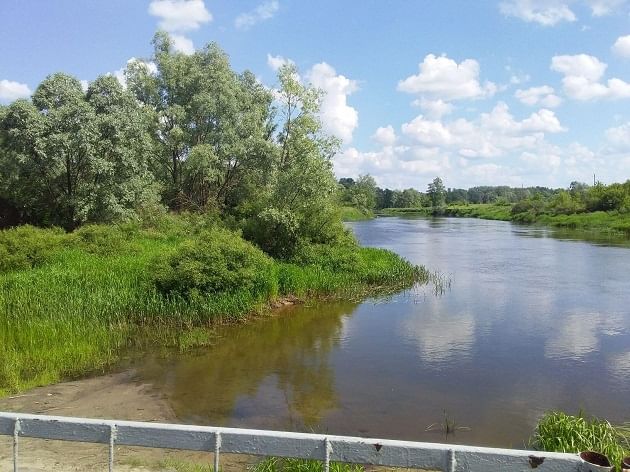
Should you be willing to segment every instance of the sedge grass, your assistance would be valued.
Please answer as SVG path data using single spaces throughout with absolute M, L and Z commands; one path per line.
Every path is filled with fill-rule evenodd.
M 606 455 L 614 466 L 619 470 L 622 459 L 630 455 L 630 428 L 622 426 L 615 426 L 607 421 L 594 418 L 586 418 L 581 414 L 575 416 L 560 412 L 549 412 L 538 423 L 535 433 L 532 439 L 532 446 L 537 449 L 552 452 L 561 452 L 578 453 L 584 451 L 594 451 Z

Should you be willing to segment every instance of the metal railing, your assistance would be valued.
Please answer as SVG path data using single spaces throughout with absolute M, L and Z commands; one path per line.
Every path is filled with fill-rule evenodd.
M 325 472 L 329 471 L 331 461 L 452 472 L 489 472 L 493 471 L 518 472 L 536 469 L 542 472 L 562 472 L 587 470 L 584 463 L 577 455 L 428 443 L 287 432 L 139 422 L 102 420 L 0 412 L 0 435 L 13 437 L 13 454 L 14 472 L 19 472 L 19 455 L 20 437 L 104 444 L 109 445 L 109 472 L 114 470 L 115 446 L 135 446 L 208 452 L 214 454 L 214 470 L 219 471 L 221 453 L 323 460 Z

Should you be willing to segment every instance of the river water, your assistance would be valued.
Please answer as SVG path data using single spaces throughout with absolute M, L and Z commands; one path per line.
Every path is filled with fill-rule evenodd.
M 219 328 L 214 347 L 184 354 L 145 358 L 136 366 L 142 379 L 153 383 L 165 394 L 181 421 L 200 424 L 288 430 L 507 447 L 524 447 L 538 419 L 546 410 L 582 411 L 618 422 L 630 420 L 630 245 L 623 241 L 583 240 L 585 235 L 476 219 L 380 218 L 350 225 L 362 244 L 390 249 L 419 264 L 450 277 L 451 289 L 438 297 L 430 287 L 421 287 L 383 299 L 354 302 L 317 303 L 289 308 L 277 316 L 243 325 Z M 455 422 L 455 433 L 446 435 L 442 424 Z

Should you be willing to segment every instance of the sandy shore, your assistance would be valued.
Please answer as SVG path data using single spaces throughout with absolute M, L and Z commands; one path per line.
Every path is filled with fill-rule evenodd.
M 37 388 L 16 396 L 0 399 L 0 411 L 67 416 L 157 422 L 178 422 L 166 399 L 150 385 L 140 383 L 132 370 L 124 372 Z M 107 470 L 107 446 L 99 445 L 28 439 L 20 441 L 20 472 L 70 472 Z M 116 447 L 116 471 L 175 471 L 186 470 L 184 464 L 212 464 L 212 454 L 190 452 L 157 450 L 144 448 Z M 0 436 L 0 470 L 12 470 L 12 438 Z M 224 455 L 221 468 L 226 471 L 245 470 L 252 461 L 249 457 Z

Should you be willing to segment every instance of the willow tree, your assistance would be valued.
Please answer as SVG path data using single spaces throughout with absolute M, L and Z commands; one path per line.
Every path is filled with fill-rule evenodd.
M 138 206 L 152 198 L 149 190 L 153 179 L 143 168 L 142 160 L 145 159 L 147 131 L 138 103 L 122 89 L 113 78 L 102 78 L 95 81 L 86 95 L 77 79 L 66 74 L 58 73 L 45 78 L 35 91 L 31 100 L 18 100 L 7 108 L 0 124 L 3 145 L 3 191 L 6 197 L 20 212 L 22 221 L 45 225 L 60 225 L 70 230 L 87 221 L 108 221 L 132 214 Z
M 139 100 L 155 111 L 154 134 L 157 144 L 154 172 L 167 188 L 165 198 L 172 207 L 190 206 L 203 209 L 211 205 L 221 210 L 230 210 L 240 205 L 253 186 L 263 185 L 270 172 L 273 156 L 270 129 L 272 95 L 248 72 L 238 74 L 232 70 L 227 56 L 214 42 L 190 55 L 176 52 L 167 33 L 159 32 L 154 38 L 154 71 L 145 63 L 138 61 L 131 63 L 127 71 L 127 80 L 130 88 Z

